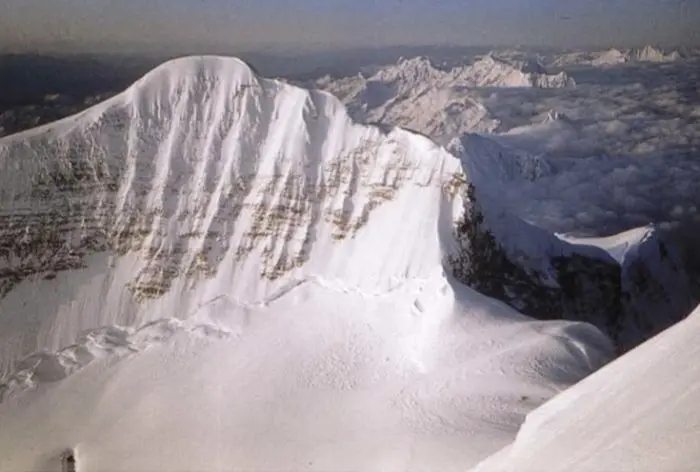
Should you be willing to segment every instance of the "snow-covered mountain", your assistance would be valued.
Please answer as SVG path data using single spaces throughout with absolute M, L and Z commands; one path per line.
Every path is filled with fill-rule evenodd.
M 472 82 L 474 86 L 485 87 L 525 87 L 548 88 L 560 88 L 573 87 L 577 84 L 564 71 L 551 75 L 541 63 L 531 60 L 506 60 L 493 55 L 487 55 L 465 69 L 459 77 Z
M 610 49 L 595 55 L 591 62 L 591 65 L 596 66 L 604 66 L 620 64 L 625 63 L 630 61 L 632 57 L 630 52 L 624 52 L 615 48 Z
M 148 313 L 165 312 L 183 318 L 220 293 L 200 294 L 192 301 L 181 295 L 200 280 L 226 286 L 226 296 L 241 306 L 255 305 L 289 286 L 290 280 L 342 279 L 346 286 L 371 293 L 386 291 L 407 278 L 416 277 L 440 256 L 439 245 L 408 239 L 393 241 L 379 237 L 384 229 L 361 231 L 378 211 L 384 224 L 400 224 L 404 231 L 438 237 L 437 218 L 413 210 L 409 219 L 400 209 L 386 211 L 389 203 L 417 197 L 433 209 L 441 207 L 444 183 L 461 170 L 460 162 L 425 138 L 400 130 L 385 133 L 377 128 L 353 124 L 335 97 L 257 78 L 242 62 L 214 58 L 176 62 L 153 71 L 124 93 L 81 114 L 49 126 L 7 138 L 0 142 L 2 218 L 2 316 L 38 320 L 2 334 L 15 340 L 2 345 L 4 365 L 40 346 L 55 348 L 70 342 L 77 331 L 114 323 L 148 322 Z M 39 299 L 27 302 L 37 287 L 71 285 L 76 277 L 63 278 L 72 269 L 88 278 L 72 289 L 86 292 L 57 294 L 53 304 Z M 368 240 L 383 258 L 359 258 Z M 85 299 L 76 306 L 61 306 L 65 299 Z M 341 247 L 358 254 L 349 261 Z M 451 213 L 451 204 L 445 202 L 444 210 Z
M 682 60 L 682 56 L 678 50 L 666 52 L 649 44 L 641 48 L 624 49 L 612 48 L 604 51 L 563 53 L 553 58 L 551 62 L 551 67 L 562 67 L 586 65 L 590 65 L 598 67 L 603 67 L 635 62 L 671 62 Z
M 640 49 L 631 50 L 631 55 L 635 61 L 642 62 L 673 62 L 681 59 L 680 53 L 676 50 L 669 53 L 666 53 L 662 50 L 647 44 L 646 46 Z
M 78 115 L 0 140 L 0 361 L 0 470 L 55 470 L 65 449 L 73 450 L 81 468 L 120 470 L 338 470 L 343 469 L 462 470 L 509 443 L 528 412 L 607 362 L 613 355 L 612 343 L 591 324 L 534 320 L 455 281 L 451 261 L 463 260 L 461 241 L 470 167 L 468 154 L 456 156 L 416 133 L 356 124 L 334 96 L 261 78 L 236 58 L 199 57 L 174 60 L 152 71 L 126 91 Z M 518 238 L 508 239 L 525 222 L 485 210 L 490 222 L 504 221 L 503 244 L 528 251 L 560 241 L 556 236 L 530 228 Z M 505 161 L 494 177 L 505 181 L 524 176 Z M 526 268 L 551 266 L 552 261 L 533 253 L 539 260 L 516 262 Z M 602 249 L 588 249 L 585 263 L 610 256 Z
M 474 472 L 512 472 L 599 471 L 603 470 L 653 472 L 695 471 L 700 458 L 700 452 L 696 446 L 700 440 L 700 412 L 697 407 L 700 396 L 700 367 L 697 361 L 700 350 L 697 339 L 700 334 L 700 309 L 696 309 L 688 318 L 616 360 L 528 415 L 514 443 L 474 468 Z
M 650 227 L 603 239 L 576 239 L 552 234 L 514 216 L 498 197 L 504 188 L 534 184 L 558 171 L 547 158 L 512 149 L 484 136 L 460 133 L 443 148 L 420 134 L 397 128 L 358 124 L 335 96 L 259 77 L 245 64 L 232 58 L 200 57 L 175 60 L 155 69 L 124 92 L 72 118 L 0 139 L 0 470 L 55 470 L 65 449 L 74 451 L 81 468 L 117 470 L 464 470 L 512 442 L 526 414 L 608 362 L 618 350 L 632 346 L 685 316 L 687 279 L 669 242 Z M 392 110 L 392 98 L 432 96 L 427 82 L 489 84 L 501 66 L 494 58 L 484 58 L 477 69 L 442 71 L 419 59 L 375 73 L 376 110 Z M 462 129 L 461 112 L 443 137 Z M 519 73 L 542 74 L 536 66 L 520 65 Z
M 550 75 L 539 63 L 532 61 L 502 59 L 488 54 L 472 64 L 446 69 L 437 68 L 425 57 L 402 59 L 396 64 L 381 68 L 370 76 L 361 75 L 335 80 L 328 76 L 318 80 L 313 85 L 337 95 L 347 106 L 352 116 L 360 121 L 382 123 L 389 123 L 426 134 L 441 144 L 446 144 L 455 136 L 468 132 L 491 132 L 499 126 L 499 122 L 491 117 L 488 111 L 470 91 L 475 88 L 490 87 L 528 87 L 549 88 L 572 87 L 576 84 L 565 72 Z

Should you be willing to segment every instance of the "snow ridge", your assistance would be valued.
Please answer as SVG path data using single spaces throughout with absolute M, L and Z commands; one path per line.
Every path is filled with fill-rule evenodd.
M 5 381 L 0 382 L 0 404 L 7 399 L 15 397 L 28 390 L 37 388 L 40 383 L 59 381 L 77 372 L 93 362 L 108 358 L 123 357 L 148 349 L 166 341 L 179 334 L 210 339 L 230 337 L 231 333 L 219 327 L 205 324 L 195 324 L 172 319 L 162 319 L 137 328 L 112 326 L 95 329 L 79 335 L 75 344 L 62 349 L 57 352 L 41 352 L 30 355 L 18 362 L 14 373 L 8 376 Z
M 674 245 L 665 234 L 652 225 L 630 230 L 607 238 L 578 238 L 564 237 L 562 238 L 577 245 L 605 249 L 621 266 L 621 287 L 624 301 L 623 306 L 624 313 L 619 322 L 622 333 L 620 344 L 625 350 L 636 345 L 640 339 L 646 339 L 655 335 L 686 317 L 698 303 L 694 296 L 689 276 L 683 269 L 682 259 Z

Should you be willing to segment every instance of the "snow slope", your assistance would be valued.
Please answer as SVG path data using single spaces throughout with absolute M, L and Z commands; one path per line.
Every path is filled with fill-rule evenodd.
M 89 470 L 396 470 L 461 470 L 511 441 L 525 413 L 601 365 L 610 355 L 609 343 L 592 327 L 578 324 L 533 322 L 469 290 L 453 292 L 449 283 L 400 289 L 393 296 L 367 297 L 310 284 L 264 309 L 249 309 L 242 327 L 224 303 L 217 308 L 216 316 L 224 319 L 217 330 L 163 329 L 165 322 L 139 329 L 134 336 L 151 338 L 146 344 L 130 337 L 99 348 L 118 350 L 110 355 L 92 353 L 96 358 L 56 383 L 44 369 L 34 379 L 39 387 L 17 386 L 0 406 L 0 464 L 3 470 L 51 470 L 58 454 L 68 446 L 76 449 L 79 461 Z
M 0 356 L 3 374 L 0 394 L 0 470 L 58 470 L 60 453 L 71 447 L 83 470 L 426 470 L 462 470 L 510 442 L 527 412 L 604 364 L 612 355 L 611 342 L 590 324 L 535 321 L 458 283 L 445 270 L 449 255 L 459 250 L 453 227 L 464 211 L 464 163 L 426 138 L 401 129 L 387 131 L 354 123 L 336 97 L 257 77 L 246 64 L 231 58 L 201 57 L 175 60 L 158 67 L 123 93 L 74 117 L 0 140 Z
M 688 318 L 608 365 L 528 415 L 526 420 L 514 443 L 473 470 L 477 472 L 495 471 L 502 472 L 598 471 L 602 470 L 672 472 L 696 470 L 700 455 L 697 445 L 700 440 L 700 413 L 696 407 L 700 398 L 700 368 L 696 360 L 700 352 L 696 338 L 700 333 L 700 310 L 696 310 Z

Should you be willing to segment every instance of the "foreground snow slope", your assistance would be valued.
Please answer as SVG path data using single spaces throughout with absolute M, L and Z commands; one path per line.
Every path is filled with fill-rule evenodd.
M 58 470 L 61 451 L 73 447 L 82 470 L 440 470 L 462 470 L 510 442 L 527 412 L 605 363 L 613 355 L 610 341 L 592 326 L 578 323 L 534 321 L 459 284 L 444 272 L 448 255 L 458 250 L 453 226 L 463 212 L 464 175 L 461 161 L 424 137 L 401 130 L 386 131 L 353 123 L 336 97 L 260 78 L 237 59 L 203 57 L 174 60 L 152 71 L 129 90 L 75 117 L 0 140 L 0 356 L 3 372 L 0 388 L 0 470 Z
M 457 290 L 438 274 L 428 282 L 411 284 L 389 295 L 370 297 L 309 283 L 266 307 L 237 312 L 225 301 L 210 308 L 218 327 L 162 321 L 145 327 L 126 337 L 114 332 L 110 342 L 101 332 L 90 336 L 94 343 L 71 348 L 72 352 L 89 351 L 93 359 L 80 355 L 84 365 L 68 374 L 50 361 L 37 369 L 34 386 L 16 385 L 0 407 L 0 469 L 35 471 L 57 470 L 57 457 L 65 448 L 74 448 L 84 470 L 128 471 L 133 470 L 183 471 L 196 470 L 463 470 L 510 442 L 527 412 L 601 365 L 610 355 L 610 344 L 593 328 L 584 324 L 533 322 L 502 305 L 466 289 Z M 18 377 L 30 378 L 31 370 Z
M 594 472 L 606 470 L 623 471 L 675 472 L 697 470 L 700 454 L 697 445 L 700 441 L 700 412 L 697 407 L 700 397 L 700 366 L 697 361 L 700 351 L 697 339 L 700 334 L 700 310 L 696 310 L 688 318 L 613 362 L 528 415 L 526 420 L 513 445 L 473 470 L 480 472 L 493 471 L 503 472 L 586 471 Z

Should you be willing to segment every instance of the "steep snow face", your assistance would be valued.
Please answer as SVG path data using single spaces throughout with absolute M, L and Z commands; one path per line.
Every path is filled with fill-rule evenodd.
M 110 324 L 141 324 L 160 311 L 182 318 L 222 293 L 242 306 L 263 302 L 293 282 L 316 277 L 339 279 L 349 288 L 373 293 L 387 291 L 409 278 L 417 277 L 441 259 L 437 225 L 445 181 L 461 169 L 458 161 L 426 139 L 400 130 L 385 134 L 378 129 L 354 124 L 335 97 L 257 78 L 248 67 L 234 59 L 206 58 L 179 60 L 157 68 L 124 93 L 80 115 L 0 141 L 0 219 L 0 280 L 3 295 L 0 305 L 2 364 L 5 370 L 19 357 L 38 349 L 54 349 L 72 342 L 79 331 Z M 190 299 L 188 290 L 205 279 L 226 291 L 200 291 Z M 420 237 L 408 238 L 385 230 L 392 227 Z M 50 301 L 36 293 L 52 293 Z
M 441 144 L 446 144 L 454 137 L 466 132 L 492 132 L 501 124 L 492 118 L 487 109 L 471 94 L 472 89 L 480 87 L 568 87 L 576 85 L 565 73 L 549 74 L 539 64 L 526 61 L 508 61 L 487 56 L 472 64 L 460 66 L 448 70 L 438 69 L 425 57 L 402 59 L 395 65 L 384 67 L 368 77 L 361 75 L 335 81 L 327 77 L 319 80 L 314 85 L 331 92 L 340 98 L 348 107 L 352 116 L 361 121 L 390 124 L 418 131 L 428 135 Z
M 700 334 L 700 310 L 696 310 L 688 318 L 616 360 L 528 415 L 526 420 L 514 443 L 473 470 L 480 472 L 492 471 L 505 472 L 517 471 L 532 472 L 624 470 L 673 472 L 694 470 L 700 460 L 700 452 L 696 446 L 700 440 L 700 412 L 697 407 L 700 397 L 700 366 L 697 361 L 700 351 L 697 339 Z
M 0 304 L 0 356 L 4 373 L 0 385 L 0 470 L 55 470 L 66 447 L 75 451 L 79 470 L 461 470 L 510 442 L 527 412 L 605 363 L 613 355 L 610 341 L 590 324 L 535 321 L 464 286 L 445 273 L 446 256 L 455 250 L 454 223 L 462 213 L 465 180 L 461 161 L 427 139 L 403 130 L 387 132 L 353 123 L 336 97 L 260 78 L 236 59 L 206 57 L 176 60 L 154 70 L 126 92 L 75 117 L 0 141 L 0 204 L 3 295 Z
M 501 191 L 498 187 L 526 182 L 532 182 L 553 174 L 555 170 L 548 160 L 541 156 L 536 155 L 510 147 L 505 146 L 490 138 L 474 133 L 470 133 L 453 140 L 447 148 L 455 155 L 461 156 L 471 180 L 480 187 L 481 191 L 488 192 L 489 200 L 498 200 L 498 196 Z

